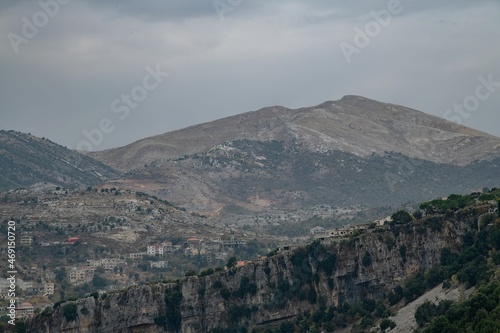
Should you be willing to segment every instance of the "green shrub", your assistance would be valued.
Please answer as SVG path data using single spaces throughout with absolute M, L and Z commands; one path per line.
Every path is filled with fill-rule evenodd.
M 407 250 L 406 246 L 403 245 L 399 247 L 399 252 L 402 259 L 403 263 L 406 263 L 407 259 Z
M 230 295 L 231 297 L 231 292 L 225 287 L 221 289 L 219 293 L 220 293 L 221 297 L 225 300 L 229 299 Z
M 41 312 L 41 316 L 48 317 L 50 317 L 52 315 L 53 311 L 54 310 L 50 307 L 48 306 Z
M 367 251 L 366 251 L 363 256 L 362 259 L 362 263 L 364 267 L 369 267 L 372 263 L 372 258 L 369 252 Z
M 414 220 L 414 217 L 409 213 L 403 210 L 399 210 L 399 211 L 391 215 L 392 223 L 394 224 L 405 224 L 410 222 Z
M 389 328 L 390 329 L 392 329 L 396 327 L 396 323 L 395 322 L 391 320 L 386 318 L 381 321 L 380 326 L 381 330 L 383 330 L 383 331 Z
M 182 293 L 178 285 L 175 288 L 167 290 L 165 293 L 166 318 L 166 328 L 174 331 L 178 331 L 181 325 L 182 320 L 182 316 L 181 312 L 180 307 L 183 297 Z
M 62 309 L 63 315 L 68 322 L 76 320 L 78 316 L 77 309 L 77 304 L 73 302 L 65 305 L 64 305 Z

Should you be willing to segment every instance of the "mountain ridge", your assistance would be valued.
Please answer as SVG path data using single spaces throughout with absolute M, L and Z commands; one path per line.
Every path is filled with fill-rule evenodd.
M 2 172 L 0 176 L 0 191 L 18 188 L 36 186 L 65 186 L 69 187 L 88 186 L 104 182 L 117 177 L 119 173 L 112 168 L 92 158 L 69 149 L 44 138 L 39 138 L 27 133 L 0 130 L 0 168 Z
M 86 154 L 121 171 L 127 171 L 141 167 L 158 159 L 172 159 L 183 155 L 202 152 L 226 141 L 245 140 L 297 142 L 309 150 L 322 152 L 333 150 L 353 153 L 360 156 L 368 156 L 373 153 L 380 154 L 387 152 L 401 153 L 410 157 L 420 158 L 440 163 L 448 163 L 460 165 L 468 164 L 475 160 L 483 160 L 492 154 L 500 156 L 500 139 L 492 135 L 459 125 L 420 111 L 394 104 L 384 103 L 358 96 L 348 95 L 337 101 L 327 101 L 316 106 L 291 109 L 281 106 L 267 107 L 170 132 L 142 139 L 125 146 Z

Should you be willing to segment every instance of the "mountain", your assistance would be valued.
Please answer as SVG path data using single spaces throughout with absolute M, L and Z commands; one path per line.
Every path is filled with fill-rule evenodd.
M 117 177 L 119 173 L 110 167 L 89 157 L 59 145 L 49 140 L 14 131 L 2 131 L 0 133 L 0 183 L 0 191 L 37 185 L 54 185 L 68 187 L 85 186 L 97 184 Z
M 153 137 L 144 139 L 123 147 L 89 154 L 95 158 L 125 172 L 124 177 L 110 183 L 114 186 L 147 191 L 188 209 L 228 221 L 241 220 L 242 215 L 275 215 L 269 220 L 278 223 L 283 212 L 320 205 L 343 207 L 359 204 L 374 207 L 398 205 L 410 201 L 417 202 L 449 193 L 467 193 L 500 183 L 500 138 L 465 127 L 406 107 L 383 103 L 356 96 L 347 96 L 338 101 L 332 101 L 313 107 L 292 110 L 277 106 L 226 118 Z M 310 218 L 316 213 L 311 211 Z
M 253 112 L 249 112 L 194 126 L 141 140 L 120 148 L 90 153 L 89 155 L 119 170 L 126 171 L 143 166 L 159 159 L 172 159 L 184 155 L 205 152 L 213 147 L 228 141 L 248 140 L 257 141 L 269 141 L 273 140 L 286 143 L 294 143 L 312 152 L 341 151 L 363 157 L 387 152 L 400 153 L 405 156 L 443 163 L 462 165 L 478 160 L 500 155 L 500 139 L 491 135 L 459 125 L 431 115 L 399 105 L 383 103 L 358 96 L 345 96 L 341 100 L 326 102 L 317 106 L 297 109 L 290 109 L 280 106 L 269 107 Z
M 287 250 L 263 259 L 247 263 L 241 267 L 187 277 L 181 280 L 151 284 L 120 291 L 57 304 L 27 322 L 26 327 L 29 332 L 62 332 L 73 331 L 96 332 L 232 332 L 288 332 L 337 331 L 353 324 L 357 332 L 365 332 L 403 305 L 411 302 L 428 290 L 442 283 L 449 288 L 461 284 L 468 287 L 487 283 L 500 262 L 496 251 L 500 250 L 500 218 L 493 224 L 496 214 L 490 213 L 498 206 L 496 201 L 484 201 L 474 195 L 450 197 L 448 201 L 433 201 L 426 204 L 428 216 L 417 219 L 403 212 L 408 219 L 399 218 L 401 211 L 393 215 L 393 222 L 359 231 L 344 239 L 325 238 L 291 251 Z M 483 306 L 477 306 L 468 316 L 476 319 L 473 325 L 480 325 L 481 319 L 496 316 L 493 310 L 498 304 L 498 295 L 492 295 L 493 303 L 476 300 L 485 306 L 480 318 L 474 314 Z M 463 317 L 456 311 L 450 321 L 459 320 Z M 429 322 L 433 315 L 429 313 L 425 318 Z M 479 220 L 483 229 L 477 231 Z

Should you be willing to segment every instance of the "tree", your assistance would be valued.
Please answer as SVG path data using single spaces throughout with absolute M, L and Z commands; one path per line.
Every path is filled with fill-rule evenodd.
M 66 272 L 64 266 L 57 271 L 56 272 L 55 276 L 56 282 L 60 283 L 64 280 L 66 276 Z
M 231 292 L 225 287 L 221 289 L 219 293 L 220 293 L 221 297 L 225 300 L 226 300 L 231 296 Z
M 105 288 L 106 287 L 108 283 L 107 279 L 106 279 L 99 274 L 95 274 L 92 280 L 92 284 L 94 288 L 99 289 Z
M 191 269 L 185 272 L 185 274 L 186 277 L 192 276 L 196 276 L 197 274 L 195 270 Z
M 413 214 L 413 216 L 417 219 L 421 219 L 423 216 L 423 214 L 421 210 L 416 210 Z
M 279 332 L 282 333 L 293 333 L 294 331 L 294 325 L 292 323 L 288 322 L 284 322 L 280 325 Z
M 387 328 L 392 329 L 397 326 L 395 322 L 391 320 L 386 318 L 381 321 L 380 326 L 381 330 L 386 330 Z
M 413 216 L 407 212 L 403 210 L 399 210 L 398 212 L 394 213 L 391 217 L 393 223 L 398 224 L 405 224 L 410 222 L 413 220 Z
M 364 267 L 369 267 L 372 263 L 372 259 L 370 253 L 367 251 L 366 251 L 362 258 L 362 263 Z
M 428 301 L 418 307 L 415 313 L 415 318 L 417 323 L 419 327 L 423 327 L 426 323 L 430 322 L 435 315 L 436 313 L 436 306 L 432 303 Z
M 65 318 L 68 322 L 76 320 L 76 319 L 78 316 L 76 303 L 73 302 L 69 304 L 63 306 L 63 314 Z
M 229 258 L 227 263 L 226 266 L 229 269 L 235 267 L 237 263 L 237 258 L 234 256 L 233 256 Z

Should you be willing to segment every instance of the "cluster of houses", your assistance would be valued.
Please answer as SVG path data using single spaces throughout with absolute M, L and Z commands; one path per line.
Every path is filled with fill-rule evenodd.
M 39 283 L 32 281 L 25 281 L 19 278 L 16 281 L 16 287 L 20 289 L 24 294 L 29 295 L 54 295 L 55 283 L 45 282 Z M 8 299 L 8 293 L 10 282 L 6 279 L 0 279 L 0 299 Z
M 16 287 L 20 289 L 26 295 L 38 295 L 45 296 L 54 294 L 55 284 L 48 282 L 38 283 L 31 281 L 25 281 L 21 279 L 16 279 Z M 16 306 L 15 308 L 16 318 L 28 318 L 34 316 L 34 307 L 31 303 L 22 300 L 24 299 L 16 297 Z M 0 279 L 0 299 L 10 299 L 9 293 L 10 283 L 7 279 Z
M 174 253 L 182 253 L 186 256 L 205 255 L 213 255 L 217 259 L 224 259 L 220 256 L 230 249 L 233 249 L 246 246 L 246 242 L 232 238 L 228 240 L 222 240 L 220 239 L 212 240 L 194 237 L 190 237 L 182 244 L 173 245 L 173 243 L 168 241 L 157 244 L 148 245 L 145 252 L 141 252 L 129 253 L 128 257 L 132 259 L 139 259 L 151 257 L 163 258 Z M 123 259 L 115 258 L 105 258 L 96 260 L 88 260 L 86 265 L 73 267 L 68 271 L 69 282 L 73 284 L 80 284 L 93 281 L 92 280 L 98 267 L 103 267 L 105 271 L 113 271 L 116 267 L 125 263 Z M 157 268 L 162 269 L 168 267 L 168 261 L 164 260 L 151 260 L 149 264 L 151 268 Z
M 124 264 L 124 260 L 117 258 L 105 258 L 101 259 L 97 259 L 93 260 L 88 258 L 86 265 L 77 266 L 70 269 L 68 274 L 69 282 L 73 284 L 79 284 L 89 282 L 91 282 L 94 276 L 95 272 L 98 267 L 102 267 L 106 272 L 110 272 L 120 265 Z
M 391 216 L 373 221 L 372 223 L 362 224 L 351 226 L 347 226 L 339 228 L 330 229 L 326 229 L 320 226 L 315 227 L 310 229 L 310 234 L 316 239 L 327 242 L 335 241 L 339 241 L 354 234 L 356 231 L 360 231 L 368 229 L 373 226 L 374 227 L 378 227 L 382 226 L 387 222 L 391 221 Z
M 191 257 L 197 255 L 214 255 L 217 259 L 219 254 L 228 250 L 246 246 L 246 242 L 232 238 L 229 240 L 225 240 L 217 239 L 213 240 L 194 237 L 190 237 L 182 244 L 173 245 L 171 242 L 165 242 L 158 244 L 149 245 L 146 252 L 130 253 L 129 257 L 134 259 L 138 258 L 142 258 L 145 256 L 165 257 L 167 254 L 183 252 L 185 256 Z
M 79 240 L 79 238 L 77 237 L 70 237 L 64 241 L 60 241 L 44 242 L 41 243 L 41 246 L 46 246 L 63 245 L 75 245 Z M 87 244 L 86 242 L 82 244 Z

